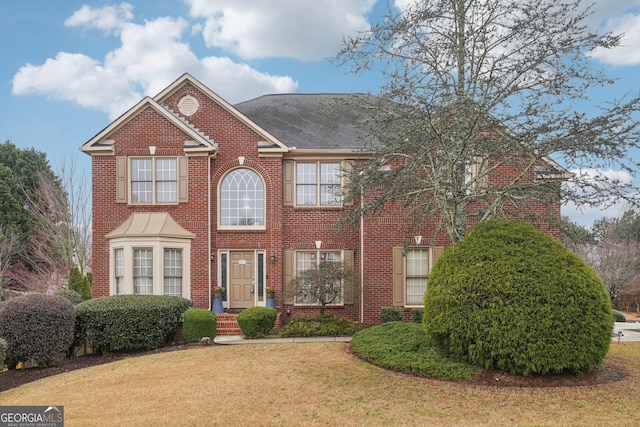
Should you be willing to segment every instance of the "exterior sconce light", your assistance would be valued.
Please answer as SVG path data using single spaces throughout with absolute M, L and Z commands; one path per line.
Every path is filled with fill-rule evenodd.
M 420 245 L 422 240 L 422 236 L 420 235 L 416 235 L 415 237 L 414 235 L 414 240 L 416 244 L 416 245 Z
M 210 254 L 210 261 L 214 261 L 215 259 L 215 252 L 212 251 Z
M 320 249 L 322 245 L 322 241 L 321 240 L 317 240 L 316 242 L 315 240 L 315 245 L 316 249 Z
M 276 256 L 274 252 L 272 252 L 270 256 L 271 262 L 274 263 L 276 259 Z

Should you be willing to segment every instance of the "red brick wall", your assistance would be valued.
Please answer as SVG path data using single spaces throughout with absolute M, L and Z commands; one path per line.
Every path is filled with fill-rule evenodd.
M 304 249 L 315 249 L 315 240 L 322 240 L 322 249 L 349 249 L 354 251 L 354 268 L 359 274 L 362 266 L 364 287 L 364 311 L 360 313 L 360 296 L 357 292 L 353 304 L 328 308 L 329 313 L 342 315 L 369 325 L 380 323 L 380 308 L 392 305 L 392 247 L 401 246 L 415 235 L 422 235 L 425 246 L 447 246 L 451 243 L 436 217 L 417 226 L 397 212 L 388 211 L 379 215 L 365 218 L 363 225 L 364 246 L 360 248 L 360 225 L 335 227 L 343 211 L 339 208 L 283 206 L 283 159 L 275 157 L 260 157 L 257 150 L 258 142 L 265 139 L 190 84 L 186 84 L 162 102 L 178 113 L 177 103 L 186 93 L 196 97 L 200 104 L 200 109 L 186 120 L 219 145 L 216 158 L 189 157 L 189 202 L 175 206 L 131 206 L 115 203 L 115 156 L 149 155 L 148 146 L 157 146 L 156 155 L 184 155 L 182 143 L 190 137 L 161 115 L 149 108 L 143 111 L 107 138 L 115 140 L 115 155 L 97 155 L 93 157 L 93 284 L 94 296 L 109 295 L 109 245 L 104 236 L 120 225 L 133 212 L 167 212 L 186 229 L 196 234 L 191 251 L 191 292 L 195 307 L 209 308 L 209 265 L 208 212 L 211 211 L 211 250 L 216 253 L 218 249 L 259 249 L 265 251 L 266 285 L 277 288 L 276 305 L 285 313 L 283 322 L 293 317 L 319 314 L 319 308 L 291 306 L 283 306 L 283 252 Z M 244 166 L 254 170 L 264 179 L 266 192 L 266 230 L 217 230 L 219 185 L 226 173 L 240 165 L 238 156 L 245 157 Z M 550 213 L 551 217 L 560 218 L 560 204 L 557 199 L 549 203 L 528 201 L 512 208 L 522 216 L 534 216 L 541 213 Z M 492 181 L 508 180 L 521 172 L 517 164 L 503 165 L 492 176 Z M 541 218 L 535 221 L 542 230 L 559 239 L 559 228 Z M 211 266 L 211 282 L 217 285 L 217 259 Z M 211 180 L 211 198 L 207 195 L 209 167 Z M 532 170 L 525 178 L 531 182 L 534 178 Z M 276 256 L 275 263 L 270 258 L 272 252 Z

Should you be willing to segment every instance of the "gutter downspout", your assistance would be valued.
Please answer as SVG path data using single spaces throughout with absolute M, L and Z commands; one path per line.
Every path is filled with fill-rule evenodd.
M 364 325 L 364 213 L 363 209 L 364 205 L 364 192 L 361 184 L 360 207 L 361 210 L 360 215 L 360 252 L 361 256 L 360 263 L 360 284 L 361 288 L 360 303 L 360 323 Z
M 207 177 L 208 181 L 207 188 L 208 192 L 207 196 L 208 224 L 208 241 L 207 243 L 208 251 L 207 255 L 208 261 L 208 310 L 212 312 L 212 290 L 211 292 L 212 284 L 212 264 L 211 255 L 212 251 L 211 240 L 211 229 L 212 231 L 211 222 L 211 159 L 215 156 L 210 154 L 207 158 L 208 163 L 207 167 L 208 173 Z

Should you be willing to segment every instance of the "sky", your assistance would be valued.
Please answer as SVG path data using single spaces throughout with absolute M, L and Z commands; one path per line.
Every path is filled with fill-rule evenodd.
M 0 0 L 0 141 L 9 141 L 22 148 L 34 148 L 45 153 L 53 167 L 65 161 L 74 161 L 80 170 L 90 170 L 90 157 L 79 152 L 79 147 L 145 96 L 154 96 L 187 71 L 232 104 L 270 93 L 302 93 L 377 92 L 382 82 L 374 73 L 353 76 L 330 61 L 340 47 L 344 36 L 354 36 L 380 19 L 386 8 L 386 0 L 133 0 L 123 2 L 102 0 L 84 1 L 23 0 L 19 1 Z M 598 0 L 587 24 L 594 30 L 625 34 L 622 47 L 595 53 L 592 62 L 619 81 L 603 95 L 616 96 L 640 90 L 640 0 Z M 597 210 L 576 211 L 572 206 L 565 207 L 562 212 L 585 226 L 601 216 L 617 216 L 625 207 L 618 205 L 604 212 Z M 618 170 L 600 172 L 631 180 L 636 178 Z M 398 7 L 412 0 L 391 0 Z

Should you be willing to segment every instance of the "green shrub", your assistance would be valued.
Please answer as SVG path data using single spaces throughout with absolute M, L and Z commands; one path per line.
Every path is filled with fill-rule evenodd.
M 183 326 L 183 334 L 185 342 L 198 342 L 204 337 L 208 337 L 213 339 L 216 335 L 217 325 L 217 316 L 212 312 L 208 310 L 199 308 L 193 308 L 188 310 L 184 313 Z
M 610 301 L 605 286 L 592 269 L 560 243 L 529 225 L 521 222 L 493 220 L 476 225 L 472 232 L 444 253 L 431 272 L 425 298 L 425 313 L 423 324 L 426 335 L 454 357 L 484 368 L 494 368 L 523 375 L 568 372 L 575 373 L 601 364 L 609 348 L 613 323 Z
M 48 365 L 66 353 L 73 340 L 74 333 L 75 313 L 73 304 L 65 298 L 53 295 L 37 294 L 30 294 L 12 299 L 5 303 L 0 311 L 0 336 L 7 342 L 7 351 L 5 360 L 6 366 L 12 369 L 20 362 L 33 362 L 39 365 Z
M 75 344 L 79 345 L 85 341 L 92 343 L 98 352 L 121 350 L 152 349 L 161 347 L 167 344 L 175 334 L 180 324 L 183 314 L 192 304 L 189 300 L 174 296 L 144 295 L 119 295 L 92 299 L 81 303 L 76 306 L 76 335 Z
M 470 380 L 477 369 L 468 364 L 450 360 L 440 354 L 438 350 L 430 345 L 420 325 L 415 323 L 395 322 L 388 322 L 383 324 L 359 331 L 352 337 L 351 344 L 353 352 L 359 357 L 381 367 L 399 372 L 410 373 L 415 375 L 450 380 Z
M 381 317 L 382 323 L 397 321 L 403 321 L 402 307 L 383 307 L 381 310 Z
M 417 309 L 412 309 L 412 318 L 414 323 L 416 323 L 421 324 L 423 319 L 424 313 L 424 309 L 420 308 L 421 309 L 415 308 Z
M 279 335 L 283 337 L 299 337 L 322 336 L 350 336 L 362 328 L 358 322 L 351 321 L 343 317 L 332 315 L 323 315 L 318 317 L 306 318 L 296 318 L 280 329 Z
M 612 312 L 615 322 L 626 322 L 626 316 L 621 312 L 617 310 L 612 310 Z
M 70 270 L 69 274 L 68 285 L 68 289 L 75 291 L 79 294 L 82 295 L 83 280 L 83 276 L 79 269 L 80 268 L 75 267 Z
M 8 344 L 7 343 L 5 339 L 0 338 L 0 372 L 5 365 L 5 359 L 6 357 Z
M 90 279 L 86 276 L 84 276 L 82 281 L 81 296 L 83 301 L 86 301 L 92 298 L 92 289 Z
M 82 296 L 77 292 L 69 289 L 63 288 L 59 288 L 55 293 L 55 295 L 68 299 L 73 305 L 78 304 L 83 301 L 82 300 Z
M 249 339 L 260 338 L 267 336 L 275 325 L 277 314 L 275 309 L 264 307 L 252 307 L 241 312 L 237 317 L 237 321 L 244 336 Z

